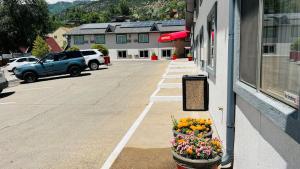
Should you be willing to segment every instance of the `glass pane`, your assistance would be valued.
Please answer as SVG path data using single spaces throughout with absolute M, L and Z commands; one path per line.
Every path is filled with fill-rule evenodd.
M 256 86 L 257 80 L 257 58 L 259 53 L 258 52 L 258 18 L 259 4 L 259 0 L 252 0 L 250 1 L 241 1 L 241 11 L 240 40 L 240 80 L 249 84 L 253 86 Z
M 105 35 L 96 35 L 95 38 L 95 43 L 98 44 L 105 44 Z
M 262 67 L 261 84 L 263 91 L 294 106 L 299 105 L 300 77 L 300 32 L 299 28 L 300 22 L 300 0 L 264 0 L 263 32 L 264 36 L 262 40 L 263 44 Z

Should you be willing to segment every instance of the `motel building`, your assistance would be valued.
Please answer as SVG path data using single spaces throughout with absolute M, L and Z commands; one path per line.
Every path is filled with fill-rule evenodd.
M 220 137 L 223 141 L 225 153 L 222 160 L 223 165 L 232 165 L 234 169 L 300 169 L 300 118 L 299 105 L 300 83 L 300 0 L 186 0 L 186 26 L 190 33 L 193 58 L 200 72 L 208 77 L 209 89 L 209 109 Z
M 106 23 L 85 24 L 75 28 L 71 31 L 65 34 L 67 37 L 69 46 L 77 46 L 81 49 L 90 49 L 93 44 L 101 44 L 105 46 L 109 49 L 109 55 L 111 60 L 124 59 L 151 59 L 152 53 L 155 53 L 158 59 L 170 59 L 175 52 L 178 58 L 185 58 L 190 51 L 190 42 L 188 33 L 185 29 L 185 20 L 169 20 L 167 21 L 156 21 L 134 22 Z

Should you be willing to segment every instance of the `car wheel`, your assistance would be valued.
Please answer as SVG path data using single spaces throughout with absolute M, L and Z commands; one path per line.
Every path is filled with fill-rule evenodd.
M 99 69 L 99 64 L 97 62 L 93 61 L 89 63 L 89 67 L 91 70 L 95 70 Z
M 71 68 L 70 66 L 69 73 L 71 77 L 76 77 L 80 75 L 81 74 L 81 70 L 79 66 L 72 66 Z
M 25 74 L 24 72 L 23 78 L 26 83 L 31 83 L 36 82 L 38 78 L 36 74 L 33 72 L 26 72 Z

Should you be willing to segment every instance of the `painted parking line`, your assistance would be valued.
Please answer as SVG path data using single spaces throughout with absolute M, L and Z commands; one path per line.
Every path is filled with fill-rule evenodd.
M 12 104 L 16 104 L 16 102 L 0 102 L 0 105 L 7 105 Z
M 106 160 L 102 166 L 101 169 L 109 169 L 122 151 L 134 133 L 150 110 L 154 103 L 154 102 L 159 101 L 180 101 L 182 100 L 182 96 L 157 96 L 157 93 L 161 90 L 161 86 L 165 87 L 171 84 L 165 84 L 163 82 L 165 78 L 182 78 L 182 76 L 180 75 L 166 75 L 170 72 L 168 67 L 165 72 L 162 76 L 162 80 L 157 84 L 157 87 L 150 97 L 150 103 L 146 106 L 144 110 L 129 129 L 118 144 L 113 151 Z M 170 85 L 174 87 L 178 87 L 178 84 L 172 84 Z
M 123 149 L 130 139 L 134 133 L 145 117 L 148 113 L 153 104 L 153 102 L 150 102 L 144 110 L 140 115 L 129 129 L 122 139 L 115 148 L 103 165 L 102 165 L 101 169 L 109 169 L 112 165 Z
M 160 86 L 160 88 L 180 88 L 178 89 L 182 88 L 182 83 L 161 83 Z

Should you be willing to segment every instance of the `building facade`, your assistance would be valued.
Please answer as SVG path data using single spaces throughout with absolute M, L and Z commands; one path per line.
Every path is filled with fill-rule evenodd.
M 300 121 L 299 104 L 300 82 L 300 66 L 299 62 L 300 52 L 300 2 L 296 0 L 253 0 L 249 1 L 239 0 L 187 0 L 186 26 L 191 32 L 192 51 L 195 62 L 200 70 L 209 77 L 209 108 L 220 136 L 224 143 L 227 156 L 224 156 L 224 163 L 230 161 L 234 168 L 239 169 L 298 169 L 300 165 Z
M 60 27 L 52 33 L 47 35 L 49 37 L 51 37 L 55 39 L 55 40 L 61 48 L 65 48 L 67 45 L 67 39 L 64 35 L 72 30 L 71 28 L 64 27 Z
M 165 58 L 169 58 L 176 50 L 176 54 L 181 57 L 185 57 L 189 51 L 187 50 L 190 45 L 189 40 L 183 39 L 165 43 L 158 43 L 158 39 L 162 34 L 180 31 L 185 31 L 185 20 L 172 20 L 170 21 L 161 21 L 133 22 L 109 23 L 85 24 L 73 29 L 72 31 L 66 34 L 69 40 L 69 45 L 72 46 L 76 45 L 81 49 L 89 49 L 94 44 L 101 44 L 106 46 L 109 50 L 109 54 L 112 59 L 150 59 L 151 54 L 154 52 L 160 59 Z

